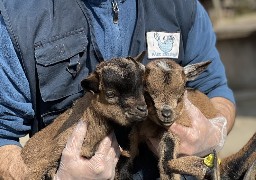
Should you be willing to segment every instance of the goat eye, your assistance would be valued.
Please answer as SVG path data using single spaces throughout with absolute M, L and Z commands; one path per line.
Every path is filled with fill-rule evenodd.
M 115 95 L 114 91 L 106 91 L 106 96 L 109 98 L 114 98 L 115 96 Z

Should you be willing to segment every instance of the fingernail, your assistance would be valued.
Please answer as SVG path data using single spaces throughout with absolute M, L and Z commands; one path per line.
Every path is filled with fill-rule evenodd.
M 87 129 L 87 123 L 83 122 L 83 120 L 81 120 L 77 123 L 76 130 L 79 131 L 84 131 L 82 130 Z
M 78 123 L 78 126 L 81 126 L 79 127 L 83 126 L 87 126 L 87 124 L 84 120 L 80 120 Z
M 107 136 L 103 139 L 102 144 L 106 145 L 111 143 L 112 141 L 112 135 L 109 135 Z

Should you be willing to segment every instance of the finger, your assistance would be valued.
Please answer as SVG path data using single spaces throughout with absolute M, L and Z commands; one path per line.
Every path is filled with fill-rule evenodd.
M 178 124 L 176 124 L 171 127 L 171 131 L 176 135 L 179 140 L 179 145 L 175 148 L 177 148 L 177 153 L 178 151 L 179 156 L 186 155 L 192 155 L 194 151 L 194 147 L 191 143 L 191 141 L 193 142 L 195 138 L 194 136 L 193 129 L 188 128 L 180 125 Z
M 183 126 L 177 123 L 173 123 L 171 127 L 170 126 L 170 131 L 176 135 L 180 138 L 184 137 L 185 138 L 184 136 L 190 131 L 190 128 L 188 127 Z
M 110 149 L 105 157 L 105 161 L 112 161 L 113 162 L 116 156 L 116 153 L 114 149 L 112 148 L 110 148 Z
M 114 168 L 112 168 L 112 177 L 115 177 L 116 168 L 117 162 L 118 164 L 119 158 L 118 157 L 114 158 L 113 164 L 112 162 Z
M 97 149 L 96 154 L 98 154 L 107 155 L 111 147 L 113 138 L 114 137 L 113 135 L 115 134 L 111 133 L 107 136 L 100 142 L 98 150 Z
M 182 135 L 188 130 L 184 130 L 188 128 L 186 127 L 185 127 L 177 123 L 173 123 L 171 127 L 170 128 L 171 132 L 172 132 L 177 135 Z
M 87 123 L 86 123 L 81 120 L 82 121 L 79 121 L 68 140 L 65 148 L 67 151 L 71 151 L 70 152 L 79 154 L 81 150 L 82 145 L 84 140 L 85 134 L 86 136 L 87 127 Z
M 109 179 L 113 179 L 113 178 L 115 175 L 115 168 L 117 164 L 121 153 L 119 144 L 118 143 L 116 139 L 115 135 L 113 135 L 112 144 L 107 156 L 105 160 L 109 162 L 107 163 L 110 163 L 112 167 L 111 178 Z
M 119 145 L 117 141 L 114 133 L 112 133 L 113 136 L 112 141 L 111 148 L 110 146 L 106 159 L 107 157 L 108 162 L 110 160 L 115 161 L 113 160 L 118 159 L 121 153 Z

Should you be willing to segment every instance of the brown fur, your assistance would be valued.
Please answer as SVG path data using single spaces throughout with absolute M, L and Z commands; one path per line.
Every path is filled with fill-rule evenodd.
M 81 151 L 81 155 L 87 158 L 89 158 L 93 156 L 98 146 L 98 144 L 112 129 L 112 123 L 116 123 L 123 126 L 128 126 L 137 121 L 140 121 L 146 118 L 147 114 L 147 109 L 143 94 L 143 80 L 144 68 L 139 62 L 142 58 L 144 54 L 142 54 L 135 59 L 131 58 L 125 58 L 113 59 L 99 64 L 94 72 L 81 82 L 81 84 L 85 90 L 94 92 L 92 93 L 88 92 L 81 98 L 77 100 L 73 107 L 69 109 L 62 114 L 51 124 L 33 136 L 26 144 L 21 153 L 23 159 L 28 168 L 29 172 L 27 179 L 31 180 L 35 180 L 51 178 L 56 173 L 61 155 L 69 136 L 80 119 L 88 123 L 88 127 Z
M 243 148 L 241 148 L 238 152 L 223 159 L 222 160 L 220 166 L 220 175 L 221 179 L 230 180 L 236 180 L 243 179 L 245 180 L 244 175 L 247 180 L 253 179 L 255 180 L 256 178 L 256 133 L 254 133 L 254 134 L 246 144 Z M 247 172 L 246 177 L 245 175 L 246 171 Z
M 177 158 L 177 153 L 178 139 L 171 133 L 164 130 L 172 125 L 174 121 L 186 126 L 191 126 L 190 120 L 184 109 L 184 94 L 187 89 L 188 99 L 204 113 L 208 119 L 216 117 L 217 113 L 216 109 L 215 109 L 207 96 L 200 92 L 195 90 L 186 88 L 186 82 L 194 79 L 202 72 L 206 69 L 210 62 L 209 61 L 188 66 L 184 68 L 182 67 L 174 61 L 169 59 L 159 59 L 150 62 L 146 65 L 145 82 L 145 88 L 146 90 L 145 97 L 148 107 L 149 114 L 147 120 L 141 123 L 135 128 L 133 130 L 131 134 L 131 158 L 125 168 L 130 168 L 133 160 L 138 153 L 138 146 L 141 142 L 145 142 L 149 138 L 157 138 L 161 139 L 159 147 L 160 147 L 160 156 L 159 163 L 160 179 L 180 179 L 179 175 L 175 173 L 193 174 L 200 178 L 204 176 L 206 172 L 199 172 L 199 166 L 201 166 L 201 161 L 193 161 L 198 157 L 189 158 L 186 162 L 184 158 L 183 163 L 175 163 L 175 159 Z M 173 163 L 174 167 L 178 166 L 178 171 L 172 171 L 168 165 L 169 161 Z M 202 165 L 205 170 L 208 166 Z M 194 165 L 192 167 L 192 161 Z
M 246 172 L 244 176 L 244 180 L 255 180 L 256 178 L 256 159 L 254 162 Z

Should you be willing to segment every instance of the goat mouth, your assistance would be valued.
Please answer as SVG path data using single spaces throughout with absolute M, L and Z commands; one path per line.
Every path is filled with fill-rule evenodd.
M 171 122 L 161 121 L 160 124 L 165 127 L 169 127 L 174 123 L 172 122 Z
M 132 122 L 139 121 L 144 121 L 146 118 L 147 117 L 147 113 L 139 113 L 141 114 L 130 112 L 126 112 L 125 114 L 127 118 L 131 120 Z

